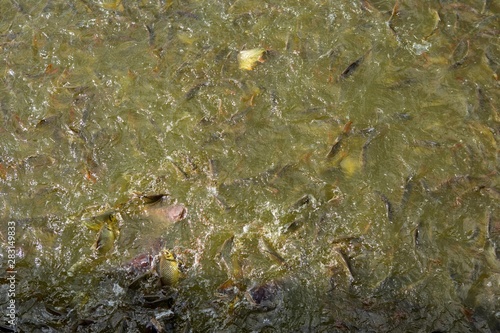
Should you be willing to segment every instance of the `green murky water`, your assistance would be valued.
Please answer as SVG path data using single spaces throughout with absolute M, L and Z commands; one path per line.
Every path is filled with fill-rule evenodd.
M 495 1 L 400 1 L 297 1 L 40 1 L 4 1 L 0 1 L 1 108 L 0 157 L 2 267 L 9 269 L 9 225 L 15 224 L 15 273 L 2 269 L 2 330 L 10 330 L 7 305 L 14 298 L 18 332 L 382 332 L 492 332 L 500 330 L 500 213 L 499 152 L 500 120 L 498 79 L 500 60 L 499 26 L 500 8 Z M 129 289 L 133 276 L 127 263 L 142 253 L 158 254 L 159 243 L 171 250 L 183 264 L 183 275 L 175 288 L 157 286 L 154 276 Z M 103 222 L 92 218 L 111 211 L 116 213 L 118 234 L 111 250 L 101 255 L 92 248 Z M 237 57 L 240 50 L 265 47 L 265 60 L 250 71 L 239 69 Z M 187 215 L 168 219 L 168 207 L 184 205 Z M 15 275 L 15 297 L 8 296 L 11 275 Z M 149 196 L 165 194 L 161 201 L 150 203 Z

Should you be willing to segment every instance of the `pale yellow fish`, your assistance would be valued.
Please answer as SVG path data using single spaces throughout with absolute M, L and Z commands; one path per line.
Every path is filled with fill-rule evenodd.
M 164 249 L 160 251 L 159 258 L 159 262 L 156 268 L 162 285 L 167 286 L 173 286 L 177 284 L 181 275 L 179 268 L 179 264 L 172 253 L 168 249 Z

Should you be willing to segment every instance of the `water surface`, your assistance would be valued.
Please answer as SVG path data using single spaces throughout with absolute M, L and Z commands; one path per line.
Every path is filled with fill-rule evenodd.
M 52 332 L 70 330 L 81 332 L 257 332 L 415 331 L 492 332 L 500 330 L 500 226 L 499 141 L 500 121 L 498 80 L 500 57 L 498 4 L 491 1 L 401 1 L 320 1 L 53 1 L 1 1 L 0 37 L 2 69 L 0 151 L 2 266 L 7 266 L 7 223 L 16 222 L 16 296 L 18 327 L 20 332 Z M 132 289 L 124 265 L 137 255 L 151 250 L 159 241 L 185 263 L 185 273 L 175 290 L 154 286 Z M 111 211 L 118 214 L 119 235 L 108 253 L 99 256 L 92 248 L 99 228 L 91 218 Z M 238 51 L 260 47 L 266 49 L 265 60 L 250 71 L 238 68 Z M 181 204 L 187 208 L 187 217 L 177 222 L 168 221 L 157 209 Z M 144 195 L 166 194 L 160 203 L 145 203 Z M 2 308 L 6 308 L 8 283 L 3 273 Z M 167 297 L 168 301 L 150 304 L 152 296 Z

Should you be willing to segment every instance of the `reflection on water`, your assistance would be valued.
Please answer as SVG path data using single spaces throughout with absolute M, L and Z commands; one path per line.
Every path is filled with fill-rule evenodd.
M 498 3 L 487 1 L 396 2 L 374 1 L 273 1 L 263 4 L 259 1 L 52 1 L 37 3 L 4 0 L 0 29 L 2 63 L 0 156 L 2 265 L 8 266 L 8 221 L 16 223 L 16 300 L 19 331 L 132 332 L 248 332 L 417 331 L 492 332 L 500 330 L 500 221 L 498 72 L 500 60 Z M 259 60 L 244 70 L 237 61 L 241 50 L 259 49 Z M 175 267 L 175 286 L 164 285 L 169 276 Z M 8 273 L 2 274 L 2 290 L 9 290 Z M 1 304 L 6 309 L 9 299 L 5 291 Z M 165 247 L 172 255 L 159 257 Z M 2 329 L 10 329 L 5 315 Z

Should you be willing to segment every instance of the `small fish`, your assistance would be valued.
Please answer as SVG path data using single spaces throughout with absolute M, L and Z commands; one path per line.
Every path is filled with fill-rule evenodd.
M 202 87 L 205 87 L 209 85 L 209 82 L 204 82 L 197 84 L 189 89 L 187 93 L 185 95 L 185 100 L 190 100 L 196 96 Z
M 208 175 L 211 180 L 216 180 L 219 174 L 217 164 L 218 166 L 218 161 L 217 161 L 213 159 L 209 159 L 208 163 L 209 171 Z
M 498 79 L 498 74 L 500 67 L 500 61 L 496 55 L 495 54 L 495 49 L 489 47 L 485 50 L 484 55 L 486 59 L 487 63 L 487 64 L 492 71 L 495 78 Z
M 457 45 L 454 50 L 450 59 L 452 63 L 450 68 L 454 69 L 462 65 L 465 61 L 468 55 L 469 51 L 469 41 L 467 40 L 461 40 Z
M 413 188 L 414 181 L 413 179 L 415 175 L 414 174 L 410 174 L 405 180 L 402 197 L 401 198 L 400 208 L 403 209 L 405 208 L 407 204 Z
M 348 257 L 345 253 L 340 247 L 336 247 L 335 250 L 338 254 L 341 262 L 343 264 L 344 268 L 348 275 L 350 282 L 354 281 L 354 277 L 351 265 L 349 261 Z
M 364 60 L 364 56 L 362 56 L 352 63 L 344 70 L 340 76 L 340 79 L 345 79 L 353 74 L 353 73 L 359 66 L 363 61 Z
M 100 255 L 104 255 L 105 254 L 110 250 L 111 250 L 114 244 L 115 239 L 115 235 L 112 228 L 108 224 L 104 224 L 100 230 L 98 234 L 97 239 L 93 247 Z
M 300 198 L 292 205 L 291 209 L 293 210 L 297 210 L 303 206 L 311 202 L 311 197 L 308 193 Z
M 384 203 L 386 207 L 386 211 L 387 219 L 390 221 L 388 222 L 393 222 L 394 213 L 394 209 L 392 204 L 387 197 L 382 193 L 378 191 L 375 191 L 376 193 L 381 199 Z
M 143 202 L 146 204 L 151 204 L 159 202 L 160 200 L 164 200 L 170 195 L 161 193 L 159 194 L 142 194 L 138 196 L 143 200 Z
M 188 179 L 189 177 L 189 176 L 186 171 L 184 171 L 182 167 L 170 157 L 165 158 L 170 162 L 171 162 L 174 167 L 184 178 L 184 179 Z
M 216 257 L 221 265 L 222 266 L 227 270 L 228 274 L 229 275 L 230 275 L 233 269 L 232 265 L 231 254 L 233 248 L 234 240 L 234 235 L 231 236 L 231 237 L 225 240 L 217 254 Z
M 326 156 L 326 158 L 330 158 L 336 155 L 340 150 L 341 144 L 344 137 L 344 135 L 339 135 L 335 140 L 330 150 Z
M 391 15 L 388 21 L 387 20 L 387 24 L 391 30 L 395 34 L 397 34 L 393 24 L 393 18 L 397 16 L 399 12 L 399 2 L 396 0 L 395 4 L 392 10 Z
M 159 262 L 156 268 L 158 276 L 159 275 L 162 286 L 173 286 L 177 284 L 179 280 L 181 273 L 179 269 L 179 264 L 172 253 L 166 249 L 160 250 L 159 258 Z
M 490 211 L 488 214 L 487 223 L 487 235 L 488 239 L 492 239 L 500 236 L 500 220 L 494 218 L 494 213 L 493 215 Z
M 262 238 L 259 238 L 259 248 L 261 252 L 267 255 L 272 259 L 284 266 L 287 267 L 287 264 L 285 260 L 272 246 L 264 237 L 260 237 Z
M 154 29 L 152 23 L 151 25 L 147 25 L 147 24 L 145 25 L 148 32 L 149 38 L 149 46 L 154 46 L 155 42 L 155 37 L 156 37 Z
M 364 169 L 367 167 L 368 163 L 368 149 L 374 140 L 387 134 L 389 127 L 385 126 L 380 129 L 376 129 L 372 127 L 365 130 L 366 134 L 370 134 L 368 138 L 365 142 L 362 147 L 361 156 L 361 160 L 362 168 Z
M 336 138 L 330 150 L 326 156 L 326 158 L 331 158 L 337 154 L 340 150 L 342 144 L 342 140 L 346 138 L 348 135 L 351 129 L 352 123 L 352 121 L 348 121 L 344 126 L 342 133 Z
M 97 236 L 96 242 L 94 243 L 93 248 L 99 255 L 103 255 L 110 251 L 113 248 L 115 240 L 118 238 L 119 234 L 118 226 L 118 222 L 116 214 L 112 212 L 96 218 L 94 219 L 103 218 L 104 222 L 101 227 Z
M 294 164 L 289 163 L 284 165 L 277 168 L 273 168 L 272 170 L 268 170 L 265 174 L 269 174 L 269 180 L 267 183 L 272 185 L 274 183 L 281 178 L 288 172 L 292 170 L 294 166 Z
M 244 285 L 240 283 L 236 283 L 233 279 L 228 279 L 220 285 L 217 288 L 216 292 L 216 296 L 221 297 L 234 297 L 239 292 L 245 290 L 245 286 Z
M 281 231 L 282 234 L 286 234 L 295 232 L 297 230 L 304 225 L 305 221 L 305 219 L 304 218 L 300 218 L 293 221 L 282 226 Z
M 231 209 L 231 206 L 227 203 L 223 197 L 215 193 L 214 198 L 216 202 L 223 210 L 228 211 Z

